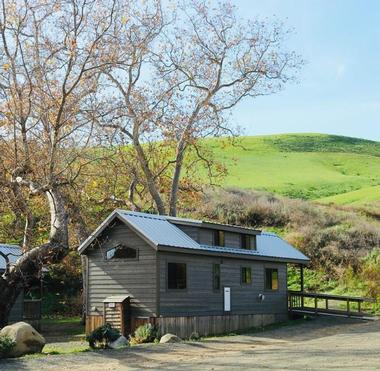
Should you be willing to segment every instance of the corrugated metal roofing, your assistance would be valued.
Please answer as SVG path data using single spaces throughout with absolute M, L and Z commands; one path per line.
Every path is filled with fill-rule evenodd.
M 4 244 L 0 244 L 0 251 L 8 256 L 11 263 L 15 263 L 17 260 L 22 254 L 21 248 L 19 246 L 15 245 Z M 5 270 L 6 266 L 6 263 L 4 258 L 0 255 L 0 270 Z
M 188 236 L 188 235 L 178 228 L 173 224 L 169 222 L 167 218 L 163 216 L 132 212 L 121 210 L 117 210 L 118 214 L 125 220 L 131 224 L 134 228 L 144 235 L 157 246 L 162 245 L 175 247 L 192 248 L 199 248 L 199 244 Z
M 226 253 L 244 256 L 254 256 L 304 262 L 310 261 L 306 256 L 292 246 L 274 233 L 262 232 L 256 236 L 257 240 L 257 250 L 247 250 L 236 248 L 225 246 L 227 247 L 201 245 L 190 237 L 173 223 L 182 219 L 158 215 L 123 210 L 117 209 L 100 225 L 93 235 L 92 235 L 80 246 L 79 251 L 81 252 L 94 240 L 116 215 L 128 225 L 129 225 L 138 232 L 152 244 L 157 247 L 161 246 L 174 247 L 181 249 L 201 250 L 216 253 Z M 203 222 L 190 219 L 183 219 L 199 224 Z M 238 231 L 240 227 L 236 227 Z
M 117 303 L 121 303 L 123 302 L 131 296 L 127 295 L 116 295 L 114 296 L 110 296 L 103 300 L 104 303 L 113 303 L 111 302 Z
M 272 233 L 263 232 L 262 234 L 257 236 L 257 250 L 249 250 L 224 246 L 226 247 L 203 245 L 199 245 L 196 250 L 208 251 L 218 253 L 226 253 L 247 256 L 258 256 L 264 258 L 291 260 L 294 261 L 310 261 L 307 257 L 284 240 L 278 236 Z
M 308 261 L 309 259 L 302 253 L 287 242 L 277 235 L 273 233 L 263 232 L 257 236 L 257 248 L 260 255 L 265 256 L 270 256 L 289 259 L 302 260 Z

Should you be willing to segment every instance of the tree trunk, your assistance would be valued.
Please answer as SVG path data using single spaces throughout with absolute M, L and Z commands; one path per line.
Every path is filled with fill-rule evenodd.
M 176 163 L 175 166 L 172 182 L 170 197 L 169 206 L 169 215 L 172 216 L 177 216 L 177 210 L 178 194 L 180 178 L 182 167 L 184 156 L 185 146 L 180 143 L 177 149 Z
M 134 138 L 133 143 L 134 147 L 137 153 L 138 158 L 146 179 L 149 192 L 153 199 L 156 205 L 158 213 L 164 216 L 166 212 L 164 203 L 155 183 L 154 176 L 151 171 L 143 149 L 140 144 L 139 140 Z
M 39 276 L 41 269 L 44 264 L 58 262 L 65 256 L 68 250 L 68 218 L 65 207 L 64 199 L 59 190 L 50 189 L 45 192 L 48 202 L 51 218 L 51 228 L 49 241 L 45 244 L 25 252 L 16 262 L 13 266 L 8 267 L 2 276 L 0 276 L 0 327 L 7 325 L 10 312 L 20 292 L 34 279 Z

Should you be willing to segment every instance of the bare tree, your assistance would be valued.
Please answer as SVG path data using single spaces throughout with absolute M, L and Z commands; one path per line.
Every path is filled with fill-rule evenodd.
M 115 53 L 115 64 L 103 72 L 112 87 L 113 118 L 103 123 L 103 127 L 117 129 L 134 148 L 136 158 L 143 176 L 143 182 L 150 194 L 159 213 L 176 215 L 179 194 L 185 161 L 185 154 L 191 152 L 211 171 L 215 162 L 211 157 L 203 155 L 201 139 L 210 136 L 233 135 L 236 127 L 229 122 L 230 111 L 244 99 L 272 94 L 282 89 L 286 83 L 294 78 L 303 61 L 294 53 L 283 48 L 288 32 L 280 23 L 255 20 L 245 22 L 237 19 L 235 8 L 227 2 L 212 8 L 206 0 L 195 0 L 177 4 L 176 9 L 162 7 L 159 1 L 152 2 L 120 22 L 120 26 L 114 29 L 114 37 L 119 46 Z M 169 187 L 162 186 L 167 184 L 169 178 Z
M 25 218 L 25 235 L 23 241 L 23 255 L 14 265 L 8 264 L 5 272 L 0 278 L 0 327 L 6 323 L 11 308 L 19 293 L 41 271 L 41 266 L 59 261 L 67 252 L 69 244 L 68 226 L 69 218 L 68 187 L 72 186 L 88 163 L 94 162 L 94 155 L 84 149 L 93 144 L 94 123 L 97 117 L 99 71 L 112 61 L 105 48 L 109 41 L 109 31 L 113 24 L 116 8 L 115 1 L 104 2 L 80 0 L 61 1 L 17 0 L 2 0 L 0 12 L 0 184 L 4 193 L 10 194 L 17 203 L 10 204 L 8 209 L 13 211 L 16 218 Z M 46 204 L 46 213 L 50 215 L 50 232 L 44 244 L 33 245 L 33 216 L 29 206 L 31 198 L 37 198 Z

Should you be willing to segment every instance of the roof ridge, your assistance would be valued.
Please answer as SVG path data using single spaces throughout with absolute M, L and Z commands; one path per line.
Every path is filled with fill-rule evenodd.
M 154 214 L 136 211 L 128 210 L 120 208 L 117 208 L 116 211 L 129 215 L 144 218 L 157 219 L 162 220 L 166 220 L 170 222 L 188 222 L 200 224 L 209 224 L 218 225 L 224 227 L 240 228 L 249 231 L 262 231 L 248 226 L 243 225 L 239 225 L 219 222 L 208 219 L 198 219 L 182 217 L 172 216 L 168 215 Z
M 162 215 L 158 214 L 153 214 L 140 212 L 122 209 L 119 208 L 115 210 L 118 212 L 121 212 L 128 215 L 138 217 L 153 219 L 157 219 L 166 220 L 166 217 Z

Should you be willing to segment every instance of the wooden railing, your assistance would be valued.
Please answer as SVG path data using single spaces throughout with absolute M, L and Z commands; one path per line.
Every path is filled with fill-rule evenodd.
M 26 320 L 40 320 L 41 318 L 41 299 L 27 300 L 26 298 L 24 301 L 24 305 L 23 318 Z
M 334 314 L 350 316 L 369 316 L 370 312 L 367 310 L 363 310 L 363 303 L 375 303 L 375 299 L 369 298 L 345 296 L 325 294 L 305 292 L 295 291 L 288 291 L 288 306 L 290 312 L 301 312 L 316 313 Z M 333 300 L 335 305 L 330 305 Z

